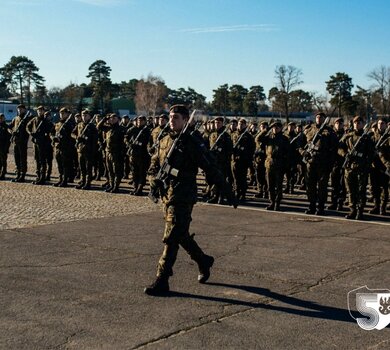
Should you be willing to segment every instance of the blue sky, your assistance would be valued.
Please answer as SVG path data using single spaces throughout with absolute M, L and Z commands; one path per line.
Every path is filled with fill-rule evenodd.
M 34 61 L 45 78 L 47 87 L 66 86 L 70 81 L 78 83 L 87 82 L 88 66 L 97 59 L 104 59 L 112 69 L 111 76 L 113 83 L 154 74 L 162 77 L 170 88 L 191 87 L 211 100 L 212 90 L 223 84 L 262 85 L 267 91 L 275 85 L 274 70 L 277 65 L 291 65 L 301 69 L 303 73 L 302 89 L 325 93 L 325 81 L 335 72 L 345 72 L 351 76 L 354 84 L 367 88 L 372 84 L 366 74 L 381 65 L 390 66 L 390 46 L 388 40 L 390 32 L 390 1 L 380 0 L 355 1 L 338 0 L 318 1 L 300 0 L 163 0 L 1 0 L 0 15 L 0 67 L 9 61 L 11 55 L 25 55 Z

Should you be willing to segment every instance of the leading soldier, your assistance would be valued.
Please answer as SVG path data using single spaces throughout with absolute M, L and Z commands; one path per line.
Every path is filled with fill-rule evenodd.
M 192 209 L 197 199 L 196 177 L 198 172 L 198 167 L 202 168 L 213 182 L 223 184 L 225 180 L 213 162 L 203 144 L 197 137 L 192 136 L 190 132 L 181 132 L 187 125 L 189 118 L 189 110 L 183 105 L 173 105 L 170 110 L 170 124 L 171 132 L 162 139 L 157 150 L 152 157 L 151 164 L 148 172 L 150 176 L 151 191 L 155 193 L 157 188 L 164 206 L 165 222 L 165 227 L 163 239 L 164 249 L 159 261 L 157 271 L 157 277 L 154 283 L 144 289 L 144 293 L 155 296 L 166 295 L 169 291 L 169 279 L 173 274 L 173 268 L 180 245 L 197 264 L 199 269 L 198 281 L 203 284 L 208 280 L 214 260 L 212 256 L 206 255 L 189 233 Z M 170 169 L 166 183 L 168 188 L 161 186 L 161 180 L 156 178 L 161 168 L 164 164 L 173 144 L 178 137 L 179 139 L 169 159 Z

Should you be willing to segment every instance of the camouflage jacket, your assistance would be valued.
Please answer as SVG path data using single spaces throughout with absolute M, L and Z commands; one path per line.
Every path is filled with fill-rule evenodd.
M 224 182 L 223 177 L 210 153 L 206 148 L 203 142 L 199 138 L 187 133 L 182 136 L 171 156 L 169 164 L 173 170 L 168 177 L 168 187 L 161 200 L 166 204 L 188 203 L 192 204 L 196 203 L 197 197 L 197 189 L 196 178 L 199 166 L 204 171 L 212 183 L 220 184 Z M 152 157 L 148 173 L 151 182 L 155 179 L 169 152 L 174 141 L 179 135 L 170 131 L 161 141 L 156 151 Z
M 77 152 L 91 157 L 95 157 L 95 154 L 97 150 L 97 145 L 98 133 L 95 124 L 80 122 L 75 127 L 72 133 L 72 137 L 76 139 L 76 144 Z
M 374 158 L 375 152 L 375 146 L 371 136 L 365 135 L 359 144 L 354 154 L 351 154 L 351 152 L 359 139 L 363 132 L 352 131 L 344 135 L 340 140 L 339 145 L 338 154 L 344 157 L 348 154 L 350 154 L 350 163 L 346 165 L 346 168 L 355 170 L 356 169 L 364 171 L 368 171 Z
M 237 161 L 249 164 L 252 162 L 255 149 L 255 143 L 251 134 L 247 131 L 241 138 L 241 136 L 245 131 L 240 132 L 237 130 L 231 134 L 233 145 L 233 161 L 237 163 Z
M 26 127 L 27 132 L 32 136 L 32 142 L 40 146 L 50 146 L 51 142 L 51 135 L 53 131 L 54 127 L 53 123 L 43 117 L 39 117 L 37 116 L 29 121 Z
M 64 125 L 65 121 L 58 121 L 54 126 L 52 133 L 52 143 L 56 151 L 60 151 L 65 152 L 70 151 L 72 147 L 75 147 L 75 141 L 72 136 L 72 132 L 75 126 L 75 122 L 68 122 Z
M 282 132 L 275 134 L 272 132 L 264 132 L 257 136 L 259 140 L 265 145 L 265 152 L 266 156 L 265 163 L 266 168 L 278 168 L 284 170 L 290 164 L 291 156 L 291 148 L 289 140 Z
M 17 143 L 27 143 L 29 138 L 29 135 L 26 129 L 27 123 L 33 118 L 29 117 L 25 118 L 25 116 L 18 116 L 14 117 L 9 126 L 10 129 L 14 138 L 14 142 Z
M 4 154 L 4 153 L 8 153 L 9 148 L 10 144 L 11 135 L 8 129 L 10 129 L 9 128 L 6 122 L 2 122 L 1 124 L 0 122 L 0 152 Z
M 97 127 L 99 132 L 103 132 L 104 138 L 103 142 L 105 146 L 105 151 L 109 153 L 124 157 L 125 151 L 125 145 L 124 141 L 125 133 L 126 132 L 125 128 L 117 123 L 113 125 L 101 124 Z
M 228 132 L 224 132 L 225 128 L 222 127 L 218 130 L 211 133 L 209 137 L 209 141 L 210 149 L 215 157 L 218 164 L 229 164 L 230 162 L 233 149 L 233 146 L 231 138 Z

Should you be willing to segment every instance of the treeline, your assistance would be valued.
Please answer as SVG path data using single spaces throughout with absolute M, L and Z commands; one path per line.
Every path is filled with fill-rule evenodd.
M 325 83 L 326 95 L 300 89 L 303 74 L 301 70 L 292 66 L 280 65 L 275 68 L 275 85 L 266 93 L 261 85 L 255 85 L 248 88 L 238 84 L 224 84 L 214 89 L 212 101 L 206 101 L 206 97 L 189 87 L 175 90 L 168 87 L 162 78 L 152 75 L 139 79 L 132 79 L 118 83 L 112 82 L 110 77 L 111 69 L 104 60 L 97 60 L 90 65 L 86 77 L 90 79 L 89 83 L 78 84 L 72 83 L 63 88 L 58 87 L 46 88 L 44 77 L 39 74 L 39 69 L 32 60 L 25 56 L 12 56 L 9 62 L 0 69 L 0 99 L 17 98 L 18 102 L 27 104 L 29 108 L 33 105 L 43 104 L 54 110 L 64 105 L 77 111 L 87 107 L 94 111 L 107 112 L 112 111 L 112 100 L 119 97 L 133 101 L 137 114 L 155 115 L 174 103 L 182 103 L 209 113 L 232 115 L 245 115 L 254 116 L 263 111 L 271 111 L 281 115 L 288 120 L 291 113 L 321 110 L 332 116 L 347 116 L 359 115 L 366 117 L 373 117 L 378 114 L 387 116 L 390 112 L 390 67 L 381 66 L 366 74 L 373 84 L 365 88 L 358 86 L 353 90 L 352 78 L 346 73 L 338 72 L 330 76 Z

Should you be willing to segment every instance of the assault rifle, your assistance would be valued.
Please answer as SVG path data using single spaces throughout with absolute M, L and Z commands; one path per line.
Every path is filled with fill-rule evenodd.
M 36 128 L 35 132 L 31 133 L 32 141 L 33 143 L 37 143 L 39 135 L 38 135 L 42 126 L 43 123 L 45 119 L 44 115 L 42 119 Z
M 383 145 L 387 137 L 388 135 L 389 137 L 390 131 L 390 124 L 386 129 L 384 133 L 382 134 L 380 138 L 377 142 L 375 146 L 376 150 L 379 150 Z
M 229 132 L 228 131 L 229 123 L 225 128 L 223 132 L 220 134 L 211 148 L 210 151 L 213 151 L 217 149 L 217 145 L 219 141 L 225 133 Z
M 66 125 L 70 122 L 73 117 L 73 114 L 70 114 L 69 116 L 61 126 L 59 130 L 58 130 L 53 138 L 53 144 L 55 143 L 59 143 L 61 138 L 63 137 L 62 131 L 64 130 L 65 125 Z
M 370 125 L 368 122 L 364 127 L 364 131 L 362 135 L 361 135 L 353 146 L 353 148 L 346 154 L 344 162 L 342 166 L 342 169 L 344 169 L 349 166 L 351 162 L 354 157 L 362 157 L 362 154 L 357 152 L 359 146 L 363 139 L 369 135 L 370 129 Z
M 76 147 L 77 147 L 82 143 L 83 143 L 88 139 L 84 136 L 91 123 L 92 125 L 95 119 L 96 119 L 97 115 L 94 115 L 94 116 L 85 126 L 80 135 L 78 135 L 76 142 Z
M 155 142 L 154 143 L 150 148 L 149 151 L 148 151 L 151 156 L 154 154 L 155 149 L 157 149 L 161 140 L 164 135 L 164 130 L 165 132 L 167 128 L 168 130 L 169 124 L 169 122 L 167 122 L 165 126 L 160 131 L 157 137 Z
M 193 119 L 195 114 L 195 109 L 184 127 L 180 132 L 177 138 L 173 142 L 164 161 L 159 170 L 154 180 L 156 186 L 151 186 L 148 196 L 154 203 L 157 203 L 159 197 L 163 196 L 163 192 L 164 194 L 168 188 L 168 181 L 171 176 L 176 177 L 178 176 L 179 170 L 172 167 L 170 163 L 172 155 L 176 148 L 178 144 L 186 133 Z
M 12 134 L 10 141 L 11 143 L 14 142 L 15 138 L 20 135 L 20 133 L 22 125 L 23 124 L 25 128 L 25 123 L 26 123 L 31 113 L 29 112 L 31 111 L 27 111 L 26 115 L 22 118 L 16 129 Z
M 249 129 L 248 126 L 240 136 L 237 141 L 233 146 L 233 150 L 236 150 L 237 149 L 240 142 L 244 135 L 248 133 L 249 131 Z
M 138 141 L 144 131 L 145 130 L 149 128 L 150 126 L 147 122 L 144 127 L 140 130 L 136 137 L 130 145 L 127 153 L 130 157 L 133 154 L 135 146 L 140 146 L 143 145 L 138 142 Z
M 305 145 L 304 149 L 303 158 L 303 162 L 306 163 L 312 158 L 314 152 L 319 150 L 318 149 L 318 145 L 317 147 L 316 144 L 320 139 L 322 135 L 322 133 L 325 128 L 329 123 L 331 118 L 327 117 L 323 123 L 318 130 L 311 141 Z
M 290 145 L 293 145 L 297 139 L 298 140 L 302 135 L 303 133 L 302 131 L 300 132 L 290 141 Z

